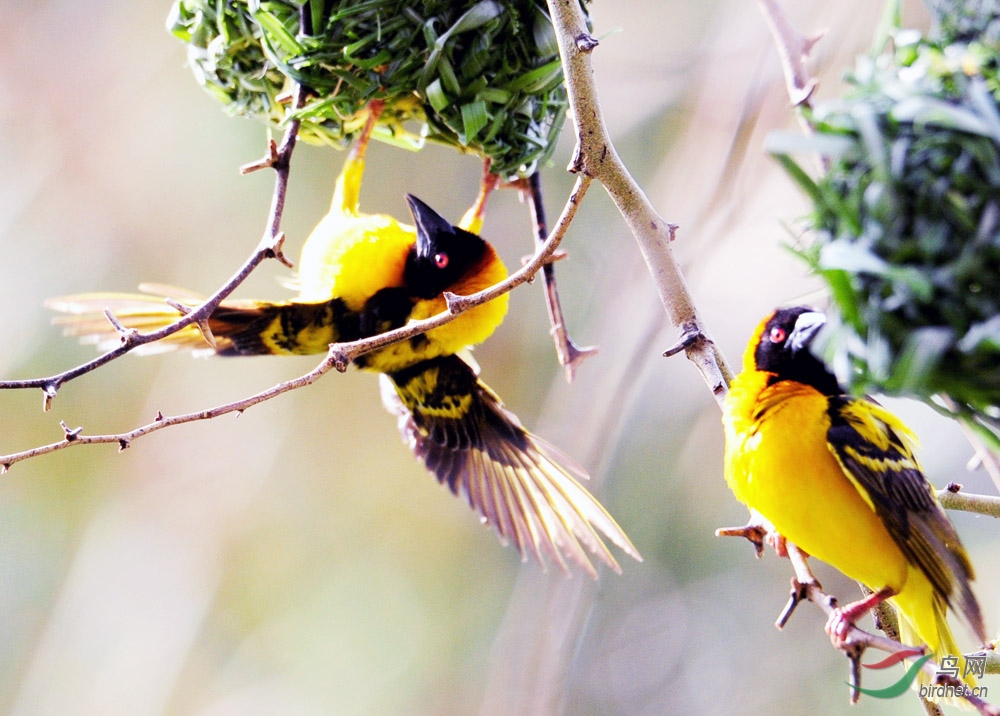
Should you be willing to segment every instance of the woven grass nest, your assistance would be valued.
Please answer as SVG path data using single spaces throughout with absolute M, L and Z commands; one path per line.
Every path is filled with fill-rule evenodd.
M 566 115 L 566 98 L 555 36 L 543 3 L 520 0 L 425 0 L 419 3 L 396 0 L 311 0 L 303 5 L 290 0 L 176 0 L 167 23 L 172 33 L 187 44 L 189 63 L 199 83 L 225 106 L 226 112 L 280 125 L 288 120 L 287 96 L 292 80 L 309 88 L 307 104 L 294 115 L 302 120 L 300 136 L 309 142 L 345 146 L 362 128 L 370 100 L 386 102 L 374 137 L 417 150 L 428 139 L 491 159 L 493 172 L 508 178 L 529 175 L 550 156 Z
M 826 282 L 833 300 L 832 327 L 825 350 L 840 379 L 854 391 L 915 396 L 977 428 L 994 448 L 1000 447 L 1000 122 L 998 69 L 1000 26 L 991 10 L 987 15 L 938 24 L 934 39 L 903 30 L 893 33 L 894 52 L 860 59 L 847 79 L 849 91 L 843 98 L 823 104 L 807 116 L 816 133 L 808 137 L 777 137 L 771 149 L 813 201 L 808 245 L 796 250 Z M 817 153 L 827 165 L 817 180 L 804 167 L 814 167 Z M 810 152 L 809 165 L 790 158 L 791 150 Z

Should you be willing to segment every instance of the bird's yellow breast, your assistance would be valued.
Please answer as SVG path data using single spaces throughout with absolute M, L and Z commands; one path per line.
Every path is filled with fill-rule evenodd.
M 381 289 L 401 286 L 407 253 L 416 241 L 416 233 L 413 227 L 384 214 L 366 214 L 354 215 L 332 211 L 315 227 L 303 246 L 298 272 L 301 301 L 327 301 L 335 296 L 341 298 L 351 311 L 360 311 L 368 299 Z
M 367 301 L 381 289 L 403 286 L 406 257 L 416 240 L 415 228 L 384 214 L 356 214 L 333 210 L 316 227 L 303 246 L 299 268 L 299 300 L 320 302 L 336 296 L 342 299 L 350 311 L 361 311 Z M 434 357 L 453 354 L 483 341 L 491 335 L 502 322 L 507 312 L 508 296 L 504 295 L 485 304 L 469 310 L 445 325 L 427 332 L 426 338 L 397 343 L 366 356 L 364 367 L 382 372 L 393 372 Z M 507 277 L 507 270 L 491 246 L 487 246 L 482 259 L 448 290 L 459 295 L 470 295 L 488 287 Z M 417 301 L 410 315 L 410 320 L 421 320 L 445 311 L 448 307 L 442 295 L 435 298 Z
M 907 580 L 907 562 L 890 533 L 863 494 L 848 477 L 828 445 L 826 436 L 830 425 L 826 398 L 813 388 L 786 380 L 767 387 L 768 373 L 744 372 L 735 380 L 727 397 L 724 419 L 726 431 L 725 476 L 737 499 L 761 513 L 782 535 L 802 549 L 875 590 L 887 586 L 899 592 Z

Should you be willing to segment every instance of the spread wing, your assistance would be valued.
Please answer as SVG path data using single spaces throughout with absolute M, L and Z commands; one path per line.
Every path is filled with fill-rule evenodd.
M 401 432 L 413 452 L 437 478 L 459 496 L 464 496 L 485 522 L 492 524 L 503 542 L 513 541 L 525 559 L 530 552 L 544 566 L 544 554 L 567 570 L 567 560 L 583 567 L 591 576 L 597 576 L 584 548 L 619 573 L 619 566 L 601 538 L 601 534 L 637 560 L 642 558 L 623 531 L 595 498 L 577 482 L 577 478 L 587 479 L 586 472 L 554 447 L 526 431 L 489 388 L 478 379 L 472 367 L 455 355 L 424 361 L 411 368 L 383 377 L 383 400 L 390 411 L 398 415 Z
M 188 326 L 158 341 L 141 346 L 137 352 L 152 353 L 176 349 L 191 349 L 197 353 L 229 355 L 308 354 L 322 353 L 332 342 L 358 339 L 362 316 L 348 309 L 342 300 L 334 298 L 319 302 L 235 300 L 224 301 L 203 324 Z M 63 326 L 64 335 L 79 336 L 82 342 L 96 344 L 99 349 L 107 350 L 120 344 L 121 337 L 104 312 L 108 309 L 124 327 L 144 331 L 157 331 L 176 321 L 183 313 L 178 307 L 195 307 L 205 300 L 182 289 L 154 284 L 141 284 L 141 294 L 117 293 L 93 293 L 53 298 L 46 301 L 48 307 L 64 314 L 54 318 L 53 323 Z M 373 313 L 372 320 L 381 320 L 381 314 Z
M 951 606 L 959 608 L 979 638 L 985 638 L 982 615 L 969 583 L 973 576 L 973 568 L 953 526 L 934 495 L 933 488 L 923 474 L 913 454 L 911 433 L 892 414 L 870 399 L 841 396 L 830 399 L 831 426 L 827 434 L 830 448 L 853 483 L 872 505 L 907 558 L 925 573 L 939 595 Z

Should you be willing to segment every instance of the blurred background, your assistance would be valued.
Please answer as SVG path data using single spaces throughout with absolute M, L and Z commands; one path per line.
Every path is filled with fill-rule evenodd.
M 368 374 L 335 375 L 242 414 L 156 433 L 119 455 L 112 446 L 81 447 L 17 464 L 0 479 L 0 711 L 11 714 L 200 715 L 846 713 L 847 661 L 829 647 L 819 610 L 805 604 L 782 633 L 772 626 L 787 596 L 790 567 L 770 554 L 758 562 L 745 542 L 714 538 L 713 529 L 746 520 L 722 479 L 720 412 L 696 370 L 685 359 L 659 357 L 674 340 L 633 240 L 604 192 L 593 188 L 569 234 L 557 273 L 572 336 L 601 348 L 568 386 L 554 356 L 540 286 L 517 289 L 506 324 L 476 353 L 486 379 L 526 424 L 588 466 L 597 492 L 646 558 L 596 582 L 524 564 L 410 457 Z M 59 336 L 41 302 L 48 296 L 91 290 L 131 290 L 145 279 L 210 293 L 249 256 L 263 230 L 273 180 L 268 171 L 241 178 L 236 168 L 264 153 L 266 130 L 252 121 L 227 118 L 184 68 L 184 48 L 163 29 L 170 3 L 6 1 L 0 42 L 0 379 L 44 376 L 92 358 L 91 350 Z M 755 322 L 780 302 L 824 300 L 802 267 L 785 249 L 805 203 L 763 148 L 768 131 L 795 128 L 773 44 L 755 2 L 618 0 L 592 4 L 600 97 L 620 153 L 665 218 L 680 226 L 675 247 L 712 334 L 735 367 Z M 153 419 L 234 400 L 311 370 L 316 358 L 205 360 L 165 355 L 126 358 L 65 386 L 46 415 L 39 391 L 0 393 L 0 454 L 61 439 L 60 419 L 89 433 L 119 432 Z M 376 144 L 371 148 L 361 206 L 406 217 L 403 194 L 410 191 L 456 220 L 473 198 L 480 162 L 434 146 L 414 155 Z M 828 30 L 815 55 L 820 99 L 837 94 L 840 74 L 869 46 L 881 8 L 877 2 L 797 0 L 786 9 L 802 33 Z M 291 258 L 326 209 L 343 153 L 301 145 L 295 155 L 284 229 Z M 940 487 L 952 480 L 992 495 L 989 479 L 964 467 L 972 452 L 957 428 L 912 402 L 889 401 L 919 433 L 927 475 Z M 976 586 L 991 630 L 1000 625 L 1000 568 L 993 558 L 1000 532 L 992 519 L 952 514 L 980 572 Z M 531 250 L 530 217 L 513 192 L 502 192 L 491 204 L 484 233 L 512 266 Z M 568 132 L 543 180 L 552 217 L 567 197 L 572 140 Z M 287 270 L 274 261 L 258 270 L 237 295 L 281 299 Z M 852 714 L 921 713 L 914 698 L 863 699 Z M 827 590 L 854 600 L 857 587 L 818 565 Z M 921 4 L 908 3 L 907 25 L 927 24 Z M 890 684 L 896 674 L 868 677 L 873 688 Z M 975 646 L 957 624 L 960 645 Z

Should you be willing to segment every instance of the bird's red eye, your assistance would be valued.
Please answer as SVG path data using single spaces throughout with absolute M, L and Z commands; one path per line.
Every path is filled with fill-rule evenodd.
M 447 253 L 442 252 L 440 253 L 436 253 L 433 258 L 434 263 L 437 268 L 442 269 L 446 268 L 449 263 L 449 257 Z
M 770 328 L 769 339 L 772 343 L 779 344 L 783 343 L 786 340 L 787 336 L 785 329 L 779 326 Z

